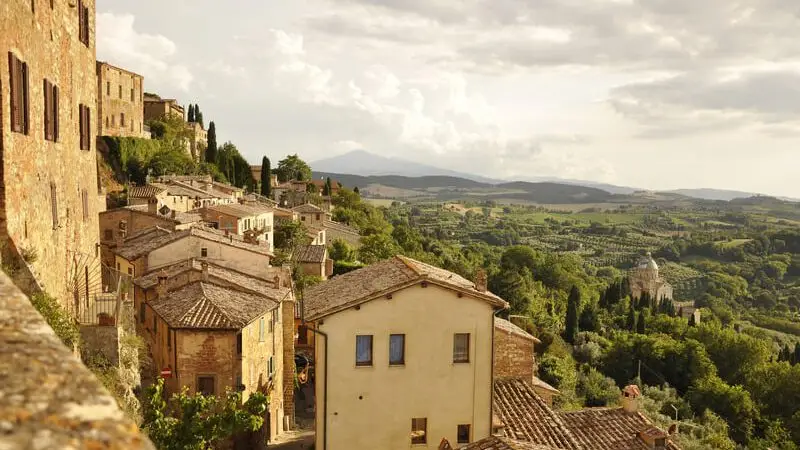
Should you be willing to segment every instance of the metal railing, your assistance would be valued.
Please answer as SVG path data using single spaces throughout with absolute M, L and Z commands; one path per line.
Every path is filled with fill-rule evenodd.
M 110 326 L 121 326 L 123 304 L 133 301 L 133 281 L 132 276 L 122 273 L 111 267 L 105 266 L 98 257 L 88 257 L 81 255 L 76 255 L 71 268 L 69 291 L 72 292 L 73 300 L 70 305 L 73 315 L 81 325 Z

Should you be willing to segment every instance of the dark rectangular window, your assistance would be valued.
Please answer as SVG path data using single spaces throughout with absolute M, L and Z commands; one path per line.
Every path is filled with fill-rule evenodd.
M 201 248 L 201 257 L 207 257 L 208 255 L 208 249 L 206 248 Z
M 411 435 L 411 444 L 427 444 L 427 418 L 412 418 Z
M 53 225 L 53 229 L 57 228 L 59 224 L 58 211 L 57 186 L 54 182 L 51 182 L 50 185 L 51 209 L 52 221 Z
M 119 85 L 119 98 L 122 99 L 123 91 L 122 85 Z
M 215 395 L 215 376 L 198 376 L 197 383 L 197 391 L 204 395 Z
M 9 52 L 8 56 L 9 62 L 10 92 L 10 106 L 11 128 L 12 132 L 16 132 L 28 135 L 29 131 L 29 97 L 28 68 L 27 63 L 23 62 L 16 57 L 13 53 Z
M 457 426 L 457 443 L 461 444 L 462 443 L 470 443 L 470 430 L 471 426 L 468 424 L 462 424 Z
M 125 115 L 124 113 L 120 113 L 120 127 L 125 127 Z
M 146 316 L 146 305 L 143 301 L 140 305 L 139 315 L 140 317 L 140 322 L 143 323 L 145 322 Z
M 372 353 L 373 335 L 356 335 L 356 366 L 372 366 Z
M 87 105 L 79 104 L 79 121 L 80 143 L 80 150 L 91 150 L 91 127 L 90 125 L 91 117 L 90 109 Z M 113 115 L 112 117 L 112 126 L 113 124 Z
M 46 78 L 43 83 L 44 101 L 44 123 L 45 139 L 54 142 L 58 140 L 58 101 L 58 88 L 49 81 Z
M 236 343 L 237 349 L 237 354 L 241 355 L 243 351 L 243 340 L 242 335 L 243 334 L 239 333 L 237 335 L 237 345 Z
M 391 334 L 389 344 L 389 365 L 403 365 L 405 361 L 405 334 Z
M 89 217 L 89 208 L 88 191 L 85 189 L 81 190 L 82 204 L 83 219 L 84 221 L 88 221 Z
M 154 313 L 153 315 L 153 333 L 154 335 L 157 334 L 157 317 Z
M 110 96 L 110 81 L 107 81 L 106 86 L 107 90 L 106 88 L 107 94 L 105 95 Z
M 308 335 L 307 326 L 303 325 L 300 325 L 298 328 L 298 344 L 307 345 L 308 338 L 307 333 Z
M 454 363 L 469 363 L 470 338 L 470 333 L 454 333 L 453 360 Z
M 114 239 L 113 232 L 113 230 L 107 229 L 105 229 L 104 232 L 104 240 L 109 241 Z
M 79 17 L 79 40 L 87 47 L 89 47 L 90 31 L 90 23 L 89 8 L 83 4 L 83 0 L 78 0 L 78 6 L 77 10 Z
M 134 88 L 131 88 L 130 92 L 130 96 L 131 102 L 135 102 L 135 92 Z

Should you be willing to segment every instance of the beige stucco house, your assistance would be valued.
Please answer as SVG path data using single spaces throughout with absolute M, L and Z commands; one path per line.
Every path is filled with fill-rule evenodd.
M 492 420 L 492 354 L 495 311 L 508 307 L 505 301 L 486 290 L 485 279 L 477 285 L 453 273 L 401 256 L 393 258 L 331 279 L 310 288 L 304 294 L 303 312 L 305 320 L 315 322 L 316 448 L 332 450 L 418 447 L 435 449 L 443 436 L 452 442 L 472 441 L 490 436 Z
M 204 208 L 201 212 L 205 221 L 215 225 L 218 229 L 267 244 L 270 250 L 274 250 L 274 213 L 271 207 L 252 203 L 247 205 L 243 204 L 236 204 L 220 205 Z

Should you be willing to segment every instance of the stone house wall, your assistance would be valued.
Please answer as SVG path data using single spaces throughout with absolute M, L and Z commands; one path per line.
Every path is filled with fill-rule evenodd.
M 126 235 L 129 236 L 151 227 L 158 226 L 170 230 L 175 229 L 177 222 L 170 219 L 132 210 L 127 208 L 120 208 L 100 213 L 99 218 L 101 252 L 101 256 L 103 263 L 110 267 L 114 267 L 114 254 L 112 250 L 122 237 L 120 233 L 120 225 L 123 220 L 126 224 Z
M 143 97 L 143 76 L 111 65 L 99 60 L 96 64 L 98 105 L 97 124 L 98 135 L 107 136 L 142 137 L 144 130 Z
M 249 394 L 257 390 L 263 391 L 270 383 L 271 378 L 272 389 L 266 393 L 270 396 L 270 435 L 275 436 L 281 433 L 283 429 L 284 405 L 284 355 L 283 320 L 280 307 L 253 321 L 242 330 L 242 337 L 243 351 L 241 359 L 241 378 L 245 388 L 243 397 L 246 399 Z M 259 339 L 260 320 L 264 320 L 264 340 Z M 271 375 L 268 369 L 268 361 L 272 358 L 273 371 Z
M 283 371 L 283 406 L 285 421 L 285 428 L 293 429 L 295 420 L 294 399 L 294 378 L 296 369 L 294 362 L 295 349 L 294 344 L 294 335 L 295 331 L 294 322 L 294 313 L 296 302 L 292 300 L 282 301 L 281 308 L 281 322 L 283 350 L 283 363 L 280 367 Z
M 531 339 L 523 336 L 505 331 L 496 327 L 494 339 L 494 378 L 520 378 L 528 381 L 532 381 L 535 373 L 535 364 L 534 341 Z
M 36 260 L 31 266 L 33 274 L 41 287 L 70 308 L 69 279 L 78 272 L 82 272 L 87 260 L 99 256 L 98 239 L 97 165 L 94 138 L 96 134 L 95 17 L 95 0 L 83 0 L 82 5 L 88 8 L 88 46 L 79 40 L 79 10 L 62 1 L 54 2 L 52 9 L 48 2 L 0 1 L 0 102 L 0 236 L 12 254 L 36 254 Z M 28 65 L 28 133 L 11 132 L 9 52 Z M 58 135 L 56 143 L 45 139 L 44 98 L 44 79 L 58 87 Z M 86 105 L 90 111 L 90 151 L 80 149 L 79 105 Z M 98 270 L 99 266 L 94 264 L 90 270 Z
M 147 257 L 146 269 L 163 267 L 170 264 L 193 257 L 202 257 L 202 249 L 206 248 L 208 259 L 225 261 L 233 267 L 246 272 L 250 272 L 255 269 L 265 268 L 269 266 L 270 256 L 219 242 L 207 240 L 197 236 L 189 236 L 152 251 Z M 138 275 L 146 272 L 137 272 Z

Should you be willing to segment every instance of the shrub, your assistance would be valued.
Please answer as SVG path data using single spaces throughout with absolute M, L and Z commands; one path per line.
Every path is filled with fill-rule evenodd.
M 79 342 L 80 333 L 77 325 L 69 313 L 60 305 L 56 299 L 45 293 L 34 294 L 30 299 L 32 304 L 43 317 L 59 338 L 65 345 L 71 349 Z

